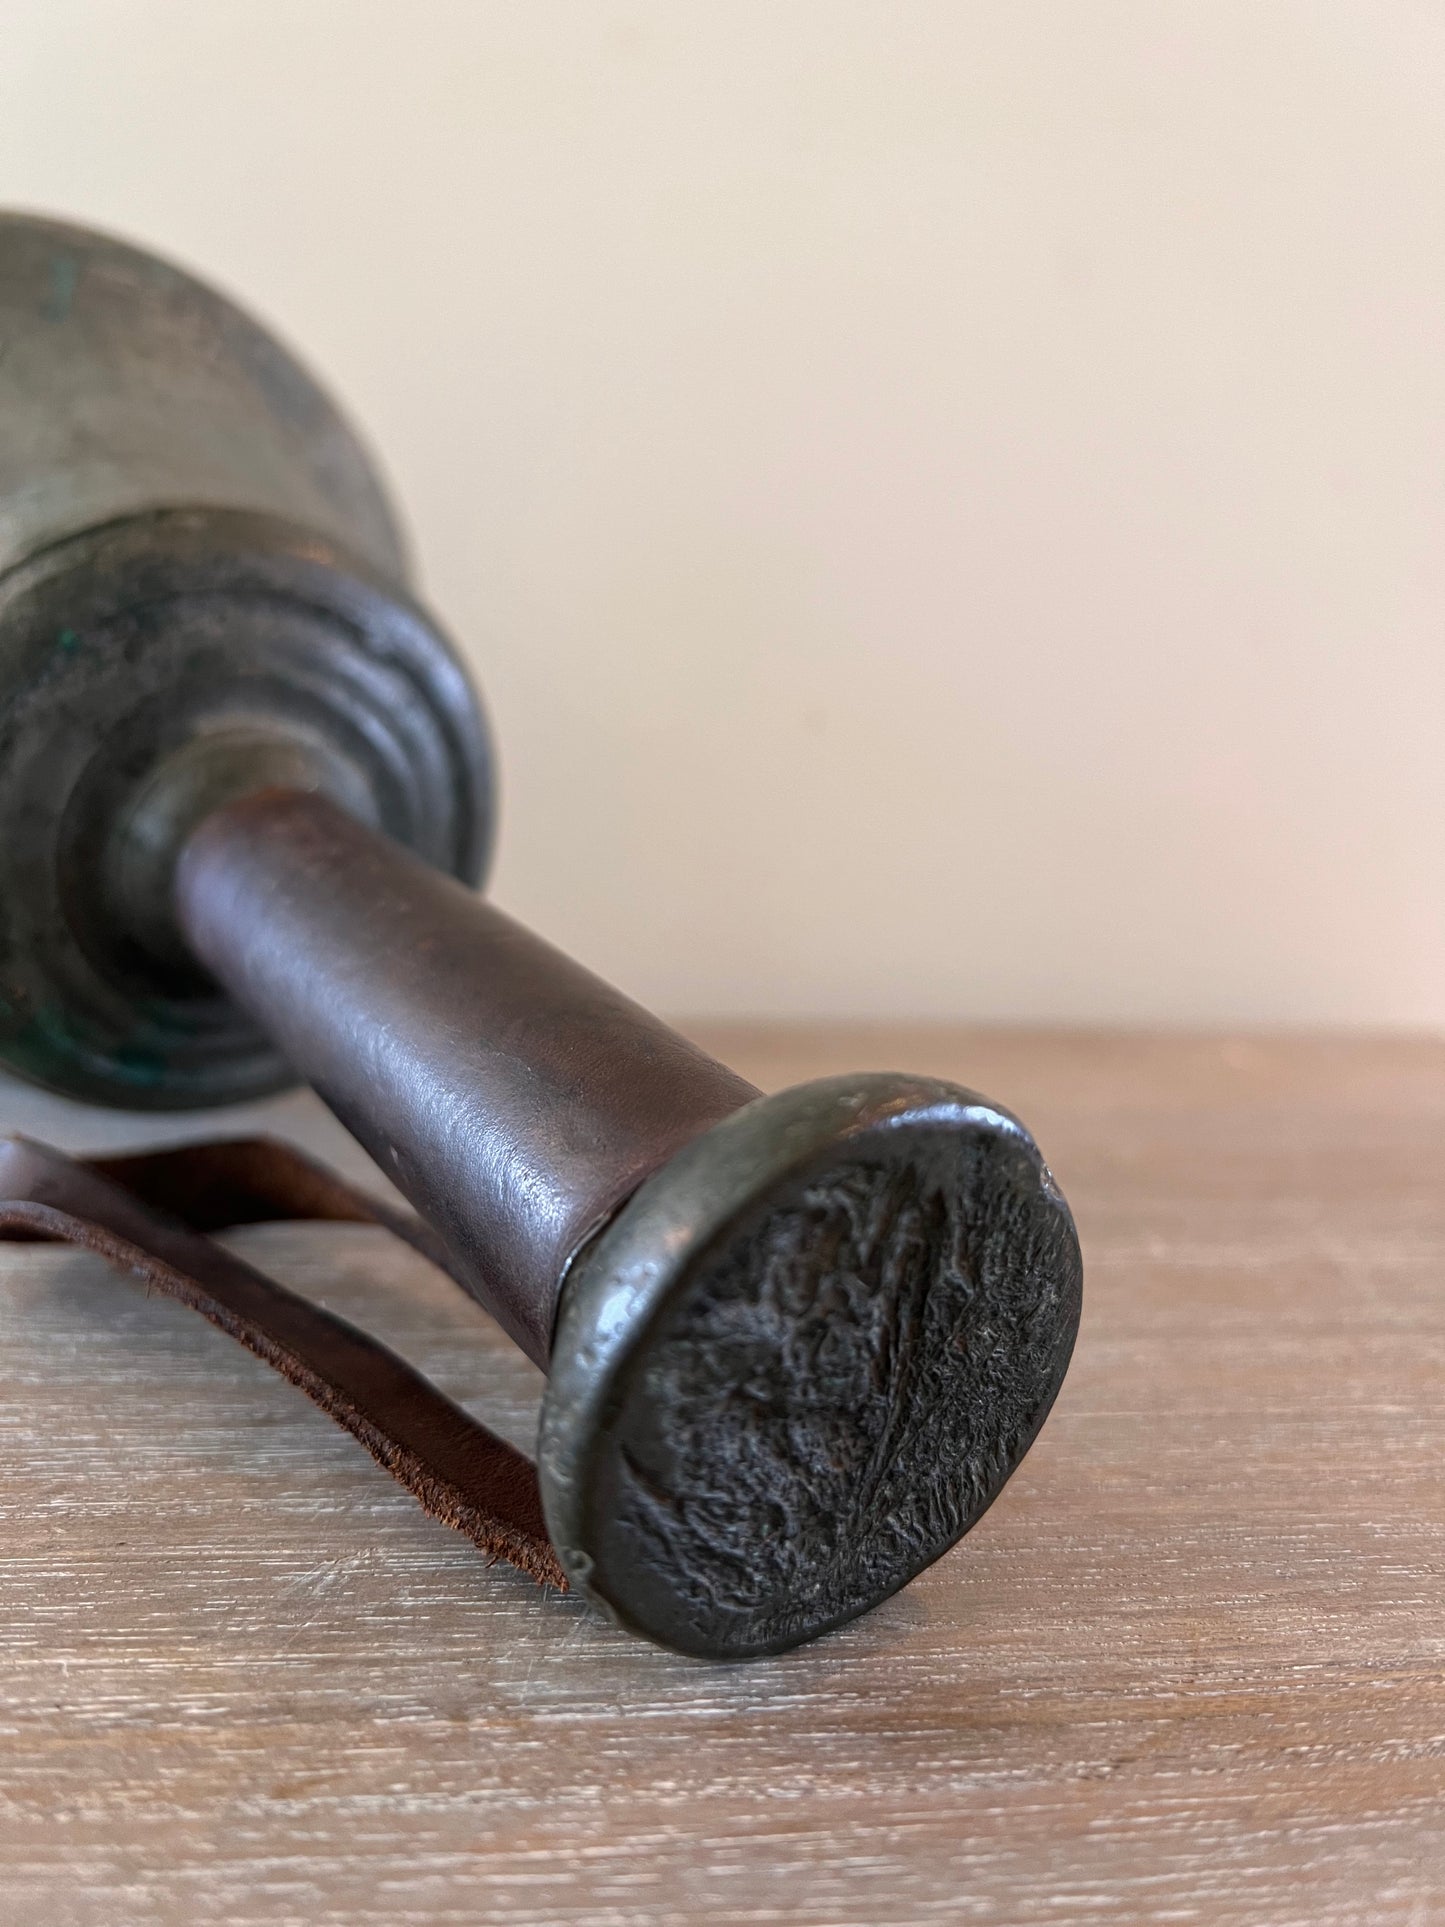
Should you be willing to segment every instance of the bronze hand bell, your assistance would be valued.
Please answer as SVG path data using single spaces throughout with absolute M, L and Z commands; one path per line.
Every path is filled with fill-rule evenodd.
M 911 1075 L 843 1075 L 767 1097 L 477 895 L 492 837 L 493 791 L 487 728 L 467 671 L 411 592 L 395 521 L 365 455 L 323 392 L 270 335 L 192 277 L 110 238 L 35 218 L 0 218 L 0 1060 L 39 1085 L 103 1104 L 161 1109 L 225 1104 L 307 1079 L 442 1238 L 464 1283 L 547 1374 L 539 1467 L 547 1523 L 568 1579 L 625 1625 L 681 1652 L 730 1657 L 780 1650 L 848 1620 L 891 1594 L 969 1530 L 1026 1452 L 1059 1390 L 1079 1320 L 1081 1265 L 1071 1215 L 1027 1130 L 1007 1112 L 961 1087 Z

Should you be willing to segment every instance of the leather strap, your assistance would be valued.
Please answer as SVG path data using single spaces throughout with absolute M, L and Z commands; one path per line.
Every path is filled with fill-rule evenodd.
M 0 1138 L 0 1239 L 71 1242 L 195 1309 L 285 1376 L 358 1440 L 433 1516 L 469 1536 L 490 1559 L 504 1558 L 540 1582 L 565 1590 L 567 1583 L 546 1532 L 535 1469 L 529 1460 L 454 1403 L 392 1351 L 349 1323 L 302 1298 L 216 1243 L 207 1232 L 267 1220 L 314 1220 L 380 1224 L 450 1272 L 441 1240 L 421 1220 L 374 1200 L 278 1140 L 259 1138 L 212 1142 L 118 1157 L 77 1160 L 36 1141 Z

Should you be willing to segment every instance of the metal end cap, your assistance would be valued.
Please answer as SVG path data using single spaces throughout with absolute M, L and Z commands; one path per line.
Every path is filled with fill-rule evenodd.
M 1081 1260 L 1072 1218 L 1031 1136 L 1012 1115 L 962 1087 L 916 1076 L 868 1074 L 830 1078 L 755 1101 L 707 1132 L 646 1182 L 584 1255 L 565 1286 L 543 1414 L 539 1459 L 547 1522 L 570 1582 L 627 1628 L 686 1655 L 734 1659 L 781 1651 L 842 1624 L 887 1598 L 955 1543 L 985 1511 L 1026 1452 L 1060 1390 L 1081 1313 Z

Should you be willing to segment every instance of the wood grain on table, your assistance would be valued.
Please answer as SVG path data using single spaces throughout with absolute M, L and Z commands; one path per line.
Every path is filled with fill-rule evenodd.
M 199 1319 L 60 1247 L 0 1246 L 0 1920 L 5 1927 L 207 1923 L 412 1927 L 414 1923 L 1012 1923 L 1189 1922 L 1314 1927 L 1445 1922 L 1445 1046 L 1428 1040 L 1204 1040 L 997 1032 L 709 1030 L 701 1039 L 764 1086 L 863 1065 L 950 1074 L 1014 1108 L 1032 1125 L 1077 1213 L 1086 1255 L 1086 1311 L 1075 1363 L 1052 1420 L 998 1504 L 962 1545 L 872 1616 L 794 1655 L 733 1668 L 682 1661 L 617 1634 L 572 1599 L 545 1594 L 436 1524 L 300 1395 Z M 303 1225 L 235 1233 L 237 1249 L 386 1338 L 518 1442 L 530 1446 L 540 1378 L 465 1298 L 382 1232 Z M 3 1123 L 75 1147 L 212 1132 L 217 1119 L 120 1121 L 5 1086 Z M 270 1124 L 356 1171 L 359 1161 L 309 1098 L 267 1109 Z

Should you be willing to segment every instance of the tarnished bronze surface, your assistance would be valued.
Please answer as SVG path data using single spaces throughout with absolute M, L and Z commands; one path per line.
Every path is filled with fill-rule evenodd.
M 117 238 L 65 222 L 0 210 L 0 522 L 0 572 L 77 531 L 176 507 L 267 514 L 342 547 L 376 574 L 396 582 L 408 572 L 400 529 L 361 441 L 318 383 L 281 342 L 224 296 L 177 266 Z

